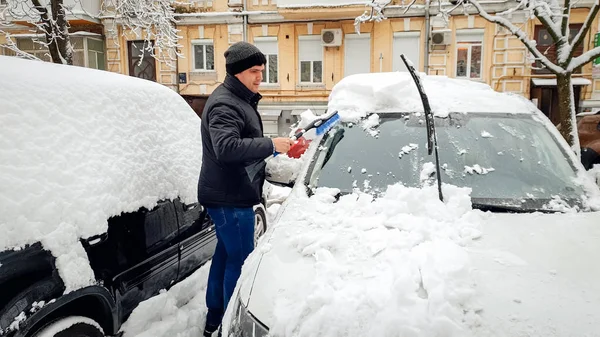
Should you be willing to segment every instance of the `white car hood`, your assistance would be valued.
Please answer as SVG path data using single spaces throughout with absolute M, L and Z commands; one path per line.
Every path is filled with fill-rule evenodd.
M 478 292 L 475 297 L 481 309 L 472 329 L 475 336 L 600 336 L 600 212 L 590 213 L 566 214 L 495 214 L 483 219 L 479 226 L 483 236 L 466 246 Z M 312 294 L 311 281 L 315 276 L 315 258 L 300 255 L 279 240 L 293 233 L 289 228 L 279 227 L 271 234 L 260 260 L 253 283 L 241 286 L 240 300 L 248 305 L 248 310 L 263 323 L 270 327 L 275 323 L 274 311 L 279 294 L 285 290 L 293 289 L 299 293 Z

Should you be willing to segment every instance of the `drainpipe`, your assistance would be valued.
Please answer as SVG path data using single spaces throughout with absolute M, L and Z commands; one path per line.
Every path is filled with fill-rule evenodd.
M 243 8 L 242 10 L 244 14 L 243 17 L 243 41 L 246 42 L 248 41 L 247 34 L 248 17 L 247 8 L 247 0 L 243 0 Z
M 382 72 L 383 64 L 382 66 L 383 59 L 383 55 L 384 54 L 380 53 L 379 60 L 379 72 Z
M 429 74 L 428 67 L 429 69 L 429 50 L 430 42 L 429 44 L 430 34 L 430 0 L 426 0 L 425 3 L 425 34 L 426 40 L 424 58 L 425 56 L 424 63 L 424 70 L 425 74 Z

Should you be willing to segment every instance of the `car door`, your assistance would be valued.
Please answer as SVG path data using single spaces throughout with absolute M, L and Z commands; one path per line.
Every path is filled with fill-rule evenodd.
M 121 264 L 126 266 L 122 272 L 115 276 L 112 282 L 116 290 L 116 295 L 123 316 L 128 315 L 141 302 L 156 294 L 162 289 L 166 289 L 177 281 L 179 264 L 178 243 L 179 226 L 174 202 L 168 200 L 159 202 L 151 211 L 144 208 L 132 213 L 122 214 L 117 221 L 122 226 L 120 238 L 117 242 L 117 254 Z
M 217 241 L 213 223 L 204 208 L 197 203 L 186 205 L 179 200 L 175 200 L 175 206 L 177 210 L 180 221 L 179 245 L 180 247 L 180 263 L 179 280 L 183 279 L 191 274 L 199 267 L 208 261 L 213 256 Z

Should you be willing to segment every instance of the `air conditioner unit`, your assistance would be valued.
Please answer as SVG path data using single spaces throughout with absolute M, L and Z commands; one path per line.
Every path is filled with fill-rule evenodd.
M 452 34 L 451 30 L 435 30 L 431 32 L 431 41 L 432 45 L 447 45 L 451 44 Z
M 321 41 L 323 46 L 328 47 L 336 46 L 340 46 L 342 42 L 342 29 L 323 29 L 321 32 Z

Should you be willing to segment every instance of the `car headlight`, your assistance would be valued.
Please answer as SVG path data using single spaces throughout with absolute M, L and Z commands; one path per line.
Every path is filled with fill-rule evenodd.
M 267 337 L 269 332 L 268 327 L 255 318 L 248 310 L 245 305 L 244 306 L 239 299 L 236 302 L 235 307 L 231 321 L 230 330 L 228 334 L 231 337 Z

